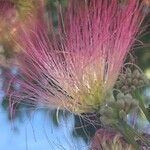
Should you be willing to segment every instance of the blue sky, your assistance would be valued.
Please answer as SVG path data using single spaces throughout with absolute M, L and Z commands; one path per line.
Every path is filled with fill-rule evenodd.
M 0 109 L 0 150 L 85 150 L 87 149 L 85 143 L 80 138 L 78 139 L 72 137 L 71 134 L 73 126 L 74 121 L 72 116 L 71 116 L 66 120 L 61 119 L 59 125 L 60 123 L 59 127 L 54 126 L 54 125 L 51 120 L 51 119 L 46 118 L 44 113 L 40 112 L 42 111 L 35 112 L 34 116 L 31 117 L 31 121 L 28 117 L 24 116 L 23 119 L 25 121 L 19 122 L 21 121 L 17 120 L 13 124 L 8 121 L 6 111 L 5 113 L 1 107 Z M 16 132 L 13 128 L 12 130 L 12 126 L 14 127 L 18 127 Z
M 4 111 L 0 104 L 0 150 L 87 150 L 87 146 L 81 138 L 73 138 L 72 135 L 72 131 L 74 124 L 74 120 L 73 116 L 68 117 L 68 119 L 65 119 L 61 118 L 59 122 L 59 126 L 57 127 L 53 124 L 52 120 L 45 115 L 47 114 L 42 112 L 44 111 L 38 111 L 34 112 L 30 120 L 26 115 L 22 116 L 22 120 L 21 122 L 18 118 L 14 123 L 11 123 L 8 119 L 8 117 L 6 111 Z M 2 99 L 4 95 L 4 92 L 2 91 L 3 79 L 0 74 L 0 102 L 2 102 Z M 16 74 L 17 72 L 14 68 L 12 74 Z

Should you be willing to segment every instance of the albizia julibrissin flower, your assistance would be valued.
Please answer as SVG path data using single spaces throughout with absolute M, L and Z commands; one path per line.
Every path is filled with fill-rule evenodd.
M 0 20 L 3 16 L 3 19 L 8 19 L 13 16 L 11 15 L 14 15 L 14 5 L 12 1 L 10 0 L 0 0 Z
M 110 129 L 101 129 L 97 130 L 97 131 L 95 135 L 91 141 L 91 150 L 136 150 L 131 144 L 127 143 L 123 136 L 119 133 L 115 131 L 111 131 Z M 150 149 L 143 144 L 145 143 L 142 143 L 138 138 L 137 140 L 140 146 L 140 150 L 147 150 Z M 144 135 L 146 138 L 150 138 L 148 136 Z
M 15 7 L 14 3 L 10 0 L 0 0 L 0 36 L 1 34 L 0 38 L 0 40 L 3 36 L 2 34 L 4 31 L 3 32 L 4 28 L 6 30 L 5 28 L 8 28 L 8 24 L 11 26 L 15 25 L 14 24 L 16 14 Z
M 140 0 L 129 0 L 125 1 L 113 0 L 68 0 L 67 10 L 63 18 L 62 16 L 62 12 L 59 18 L 59 26 L 56 33 L 52 24 L 47 25 L 44 14 L 40 13 L 37 17 L 30 19 L 28 23 L 20 25 L 20 30 L 18 33 L 18 43 L 23 51 L 18 57 L 22 74 L 21 78 L 14 81 L 21 85 L 20 90 L 11 93 L 11 97 L 17 102 L 24 101 L 34 105 L 39 103 L 47 107 L 53 106 L 68 110 L 77 113 L 92 111 L 98 108 L 104 101 L 111 91 L 113 87 L 127 55 L 132 48 L 138 34 L 142 22 L 145 16 L 144 5 Z M 51 33 L 48 30 L 50 27 Z

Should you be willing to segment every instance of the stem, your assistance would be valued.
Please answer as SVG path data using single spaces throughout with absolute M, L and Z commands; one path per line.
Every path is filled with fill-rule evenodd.
M 147 119 L 149 122 L 150 124 L 150 113 L 146 107 L 145 107 L 143 98 L 142 97 L 139 93 L 138 91 L 134 94 L 136 98 L 139 102 L 139 106 Z
M 139 103 L 139 105 L 144 114 L 149 122 L 150 124 L 150 114 L 148 110 L 147 111 L 147 107 L 146 109 L 145 106 L 142 100 L 140 98 Z
M 150 142 L 144 137 L 139 133 L 137 132 L 139 131 L 137 131 L 129 125 L 124 121 L 123 120 L 123 124 L 127 127 L 125 128 L 128 128 L 129 132 L 133 134 L 135 136 L 133 137 L 137 137 L 144 143 L 149 147 L 150 147 Z
M 131 131 L 131 128 L 133 128 L 129 126 L 125 121 L 122 120 L 118 122 L 119 123 L 115 125 L 115 127 L 118 131 L 119 129 L 119 132 L 123 135 L 127 142 L 133 146 L 135 146 L 133 147 L 137 150 L 140 150 L 140 148 L 136 141 L 135 140 L 136 135 L 135 134 L 132 129 Z
M 146 139 L 137 131 L 129 125 L 123 120 L 119 120 L 118 124 L 116 124 L 114 125 L 117 130 L 119 130 L 120 133 L 123 134 L 123 135 L 128 143 L 134 146 L 136 150 L 140 150 L 140 146 L 143 146 L 141 145 L 139 146 L 135 140 L 135 137 L 138 137 L 139 139 L 140 140 L 148 146 L 146 147 L 150 147 L 150 142 Z

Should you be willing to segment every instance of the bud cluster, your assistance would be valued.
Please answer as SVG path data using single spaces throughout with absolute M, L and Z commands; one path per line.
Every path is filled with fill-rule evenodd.
M 130 68 L 127 68 L 125 72 L 119 76 L 119 77 L 117 81 L 115 86 L 117 90 L 118 89 L 122 91 L 121 92 L 125 93 L 129 93 L 139 88 L 141 88 L 148 84 L 149 82 L 149 81 L 146 76 L 137 69 L 136 69 L 132 71 L 131 70 Z
M 115 124 L 121 119 L 121 120 L 125 120 L 128 114 L 134 111 L 138 108 L 138 102 L 134 99 L 133 98 L 130 94 L 126 94 L 120 93 L 118 95 L 117 93 L 116 99 L 112 100 L 107 103 L 107 105 L 103 106 L 100 111 L 101 117 L 102 118 L 100 118 L 103 123 L 108 125 Z

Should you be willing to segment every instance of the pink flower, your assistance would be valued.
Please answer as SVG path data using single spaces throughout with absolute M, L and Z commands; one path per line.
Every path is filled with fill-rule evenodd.
M 15 11 L 15 7 L 14 3 L 10 0 L 0 0 L 0 19 L 3 19 L 1 18 L 5 19 L 9 20 L 7 19 L 12 19 L 13 15 L 14 17 Z
M 128 0 L 125 2 L 120 2 L 117 0 L 94 0 L 90 1 L 78 0 L 69 0 L 66 13 L 63 20 L 62 14 L 60 15 L 59 22 L 59 26 L 57 32 L 53 31 L 56 29 L 51 24 L 47 26 L 48 23 L 44 20 L 44 12 L 39 14 L 40 16 L 33 18 L 25 25 L 21 24 L 18 34 L 18 42 L 23 52 L 18 58 L 23 76 L 19 79 L 15 80 L 15 82 L 21 84 L 21 89 L 10 94 L 16 102 L 24 101 L 34 105 L 38 103 L 42 104 L 45 107 L 58 107 L 77 113 L 93 111 L 99 107 L 104 101 L 111 91 L 113 87 L 127 55 L 132 48 L 138 34 L 142 22 L 145 16 L 143 9 L 143 4 L 138 0 Z M 50 29 L 50 35 L 48 29 Z
M 115 131 L 112 131 L 108 129 L 102 129 L 104 128 L 97 130 L 96 134 L 95 135 L 91 141 L 91 150 L 135 150 L 135 149 L 131 144 L 127 143 L 127 142 L 121 134 Z M 148 147 L 144 146 L 144 142 L 143 144 L 140 140 L 136 140 L 139 142 L 140 148 L 142 150 L 150 149 Z M 149 136 L 148 135 L 144 135 L 144 138 L 145 136 L 148 140 Z

